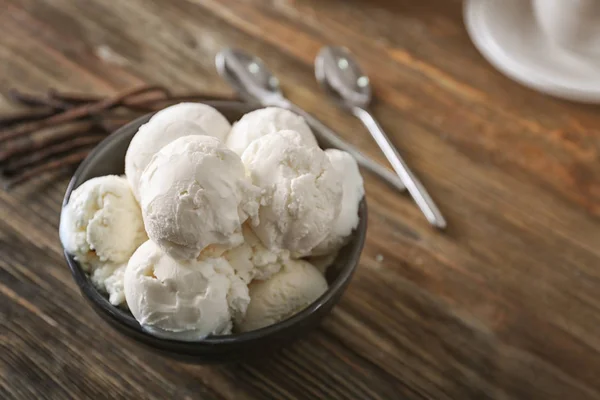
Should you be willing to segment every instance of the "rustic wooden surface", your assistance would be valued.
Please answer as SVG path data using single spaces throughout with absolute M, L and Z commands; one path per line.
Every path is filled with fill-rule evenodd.
M 492 69 L 473 47 L 463 28 L 460 0 L 329 1 L 93 0 L 0 0 L 0 111 L 12 109 L 5 96 L 10 86 L 38 92 L 49 87 L 106 94 L 146 82 L 164 84 L 174 88 L 230 92 L 213 70 L 213 57 L 223 46 L 239 46 L 262 57 L 279 76 L 289 97 L 322 119 L 371 156 L 385 162 L 374 143 L 357 121 L 335 107 L 318 89 L 312 74 L 312 60 L 322 44 L 348 45 L 370 75 L 378 101 L 373 110 L 446 215 L 450 227 L 444 234 L 431 230 L 411 200 L 365 173 L 370 215 L 367 243 L 358 272 L 342 301 L 319 329 L 270 359 L 230 366 L 194 366 L 163 359 L 135 346 L 107 327 L 82 300 L 62 258 L 57 231 L 60 204 L 68 176 L 49 177 L 8 193 L 0 191 L 0 398 L 251 399 L 255 398 L 454 399 L 591 399 L 600 397 L 600 115 L 597 107 L 578 105 L 546 97 L 519 86 Z

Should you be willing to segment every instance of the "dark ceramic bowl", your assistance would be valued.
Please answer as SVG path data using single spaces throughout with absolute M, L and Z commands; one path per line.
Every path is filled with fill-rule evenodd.
M 363 200 L 359 210 L 360 221 L 350 243 L 341 250 L 337 258 L 327 272 L 328 290 L 317 300 L 303 311 L 279 323 L 251 332 L 219 336 L 212 336 L 200 341 L 191 342 L 161 339 L 145 332 L 129 312 L 111 305 L 105 296 L 98 292 L 75 260 L 65 252 L 65 257 L 74 278 L 82 293 L 95 311 L 99 315 L 115 329 L 128 337 L 158 353 L 189 362 L 204 363 L 213 363 L 235 361 L 249 358 L 253 355 L 264 355 L 266 351 L 275 349 L 304 334 L 319 323 L 331 310 L 338 301 L 346 288 L 357 265 L 364 243 L 367 225 L 367 207 Z M 65 195 L 63 206 L 67 203 L 72 191 L 84 182 L 92 178 L 109 174 L 123 174 L 125 154 L 130 141 L 141 125 L 148 121 L 151 115 L 147 115 L 136 120 L 119 129 L 100 143 L 79 166 L 70 182 Z M 227 101 L 206 102 L 216 108 L 232 122 L 237 120 L 244 114 L 258 108 L 247 103 Z

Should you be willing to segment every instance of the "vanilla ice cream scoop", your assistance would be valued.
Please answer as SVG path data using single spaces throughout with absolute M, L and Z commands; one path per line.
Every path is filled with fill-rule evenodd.
M 284 130 L 293 130 L 299 133 L 302 143 L 308 146 L 317 146 L 317 142 L 310 128 L 304 118 L 288 110 L 275 107 L 269 107 L 262 109 L 256 110 L 246 114 L 237 122 L 233 126 L 227 138 L 226 143 L 228 147 L 241 156 L 248 146 L 255 140 L 268 134 Z
M 109 298 L 109 302 L 113 305 L 118 306 L 125 303 L 124 284 L 124 273 L 127 264 L 114 264 L 106 263 L 97 266 L 90 274 L 90 280 L 96 288 L 102 292 L 107 294 Z
M 209 335 L 227 334 L 231 332 L 234 319 L 240 320 L 244 317 L 249 301 L 247 285 L 236 276 L 232 268 L 225 259 L 219 258 L 178 262 L 167 255 L 152 241 L 146 241 L 132 256 L 125 271 L 124 286 L 126 301 L 133 315 L 146 331 L 163 338 L 185 340 L 200 340 Z
M 332 230 L 324 240 L 311 251 L 311 255 L 324 255 L 329 254 L 338 250 L 346 243 L 352 232 L 357 226 L 359 221 L 358 210 L 360 202 L 364 195 L 364 191 L 363 180 L 358 168 L 357 162 L 349 153 L 335 149 L 327 149 L 325 153 L 342 182 L 343 192 L 341 210 L 337 217 L 334 221 Z
M 207 135 L 214 137 L 224 142 L 228 134 L 231 129 L 231 125 L 227 119 L 218 111 L 214 108 L 208 105 L 201 103 L 183 102 L 178 104 L 170 106 L 159 111 L 149 120 L 156 123 L 166 123 L 174 121 L 190 121 L 200 126 L 205 131 Z
M 62 211 L 60 223 L 60 238 L 65 249 L 81 264 L 82 268 L 89 270 L 103 263 L 118 264 L 126 263 L 137 247 L 147 239 L 144 229 L 140 209 L 125 178 L 113 175 L 91 178 L 73 191 L 68 203 Z
M 253 142 L 243 154 L 242 159 L 248 170 L 253 183 L 264 191 L 259 212 L 259 223 L 252 226 L 255 232 L 267 249 L 282 249 L 289 250 L 295 258 L 310 254 L 311 250 L 329 235 L 334 221 L 340 211 L 342 196 L 342 183 L 324 151 L 317 147 L 304 145 L 301 135 L 294 131 L 280 131 L 260 138 Z
M 163 147 L 173 141 L 179 138 L 192 135 L 209 135 L 200 125 L 192 121 L 183 119 L 172 119 L 166 118 L 169 114 L 163 114 L 163 118 L 158 118 L 162 112 L 170 109 L 171 107 L 161 111 L 147 123 L 141 126 L 131 141 L 125 157 L 125 174 L 136 199 L 140 201 L 139 192 L 140 180 L 142 173 L 154 155 Z
M 270 250 L 266 248 L 250 228 L 248 224 L 244 224 L 243 229 L 244 243 L 236 247 L 225 252 L 222 256 L 228 260 L 238 276 L 245 282 L 249 283 L 254 279 L 264 280 L 267 279 L 280 270 L 283 262 L 289 259 L 289 252 L 286 250 Z
M 250 331 L 268 326 L 288 318 L 302 310 L 319 298 L 328 288 L 327 282 L 321 273 L 310 263 L 300 260 L 287 260 L 281 270 L 269 279 L 262 281 L 253 281 L 249 286 L 250 301 L 244 319 L 237 327 L 240 331 Z
M 187 136 L 176 140 L 163 147 L 153 158 L 142 174 L 140 182 L 140 195 L 143 219 L 149 237 L 164 251 L 176 259 L 191 259 L 198 258 L 203 249 L 210 245 L 228 248 L 235 247 L 243 242 L 241 225 L 246 219 L 257 215 L 260 189 L 252 185 L 247 177 L 245 168 L 239 157 L 215 138 L 207 136 Z

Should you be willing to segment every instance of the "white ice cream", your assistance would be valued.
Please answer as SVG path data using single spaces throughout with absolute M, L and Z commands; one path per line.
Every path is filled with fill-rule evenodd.
M 147 166 L 154 155 L 167 144 L 179 138 L 192 135 L 209 135 L 200 125 L 188 120 L 173 120 L 165 118 L 156 119 L 156 116 L 147 123 L 141 126 L 136 134 L 132 139 L 128 148 L 125 158 L 125 173 L 128 181 L 137 200 L 140 201 L 139 192 L 140 179 L 144 170 Z M 157 114 L 157 115 L 168 110 L 166 109 Z
M 261 242 L 247 224 L 243 225 L 244 243 L 224 253 L 223 257 L 227 259 L 234 269 L 237 275 L 248 284 L 254 279 L 263 280 L 267 279 L 280 270 L 283 262 L 289 259 L 289 252 L 285 250 L 270 250 L 264 247 Z
M 317 146 L 317 142 L 310 128 L 304 118 L 288 110 L 274 107 L 269 107 L 245 114 L 239 121 L 234 124 L 228 137 L 226 143 L 228 147 L 241 156 L 248 146 L 255 140 L 268 134 L 284 130 L 294 130 L 300 134 L 302 142 L 308 146 Z
M 328 269 L 333 265 L 339 254 L 339 251 L 334 251 L 334 252 L 322 255 L 312 256 L 306 258 L 305 260 L 312 264 L 316 268 L 324 275 L 326 275 Z
M 342 184 L 324 151 L 317 147 L 304 145 L 301 134 L 293 131 L 281 131 L 256 139 L 242 155 L 242 159 L 251 176 L 252 182 L 263 190 L 263 196 L 259 210 L 259 225 L 253 225 L 253 230 L 268 249 L 287 249 L 296 257 L 308 255 L 314 247 L 323 241 L 330 233 L 334 221 L 340 211 L 342 195 Z
M 307 307 L 322 295 L 327 289 L 328 285 L 322 274 L 308 262 L 300 260 L 288 260 L 280 271 L 267 280 L 252 282 L 249 287 L 250 300 L 245 317 L 238 327 L 239 331 L 249 331 L 268 326 L 288 318 Z
M 244 317 L 249 302 L 248 287 L 234 272 L 228 262 L 222 258 L 208 259 L 200 261 L 179 262 L 168 256 L 152 241 L 147 241 L 132 255 L 125 272 L 124 287 L 127 303 L 133 315 L 146 330 L 160 337 L 184 340 L 199 340 L 211 335 L 230 334 L 234 320 L 241 321 Z
M 312 255 L 326 255 L 337 251 L 346 243 L 352 232 L 357 226 L 359 221 L 358 210 L 360 202 L 364 195 L 364 189 L 362 177 L 355 159 L 349 153 L 335 149 L 328 149 L 325 152 L 342 183 L 343 190 L 341 210 L 337 217 L 334 221 L 332 230 L 326 238 L 317 246 L 311 252 Z
M 144 229 L 140 209 L 125 178 L 113 175 L 109 175 L 91 179 L 85 182 L 72 192 L 68 203 L 62 211 L 60 223 L 60 235 L 63 246 L 81 265 L 83 269 L 89 270 L 106 263 L 118 265 L 126 263 L 137 247 L 147 239 Z
M 200 103 L 184 102 L 166 108 L 156 113 L 151 119 L 152 122 L 159 123 L 166 123 L 174 121 L 190 121 L 200 126 L 207 134 L 224 142 L 228 134 L 231 129 L 231 125 L 227 119 L 218 111 L 214 108 L 208 105 Z
M 124 284 L 124 275 L 126 264 L 114 265 L 116 264 L 101 264 L 90 273 L 90 280 L 98 290 L 108 295 L 110 303 L 116 306 L 121 305 L 125 303 Z
M 140 195 L 144 224 L 149 236 L 164 251 L 176 259 L 189 259 L 198 258 L 202 250 L 209 246 L 235 247 L 243 242 L 241 225 L 249 217 L 256 217 L 260 190 L 250 183 L 243 164 L 238 156 L 213 137 L 203 136 L 187 136 L 176 140 L 163 147 L 153 158 L 142 174 L 140 185 Z

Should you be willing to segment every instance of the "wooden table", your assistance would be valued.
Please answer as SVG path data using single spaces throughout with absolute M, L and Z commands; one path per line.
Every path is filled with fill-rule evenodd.
M 370 207 L 368 239 L 357 274 L 341 302 L 319 329 L 272 357 L 245 364 L 222 366 L 194 366 L 166 360 L 136 346 L 107 327 L 82 299 L 63 260 L 57 232 L 60 204 L 68 176 L 48 176 L 7 193 L 0 190 L 1 398 L 250 399 L 254 398 L 455 399 L 599 399 L 600 395 L 600 109 L 553 99 L 523 88 L 495 71 L 472 46 L 461 20 L 461 1 L 329 1 L 91 0 L 0 0 L 0 111 L 12 109 L 5 96 L 11 86 L 38 92 L 50 87 L 107 95 L 143 83 L 163 84 L 180 91 L 203 90 L 231 93 L 212 68 L 214 54 L 225 46 L 240 47 L 263 58 L 281 79 L 286 94 L 372 157 L 385 164 L 383 156 L 360 123 L 334 106 L 319 89 L 313 77 L 312 61 L 320 47 L 327 44 L 347 45 L 371 77 L 378 103 L 372 109 L 407 160 L 434 197 L 450 223 L 445 234 L 432 230 L 408 196 L 397 193 L 365 171 L 367 197 Z

